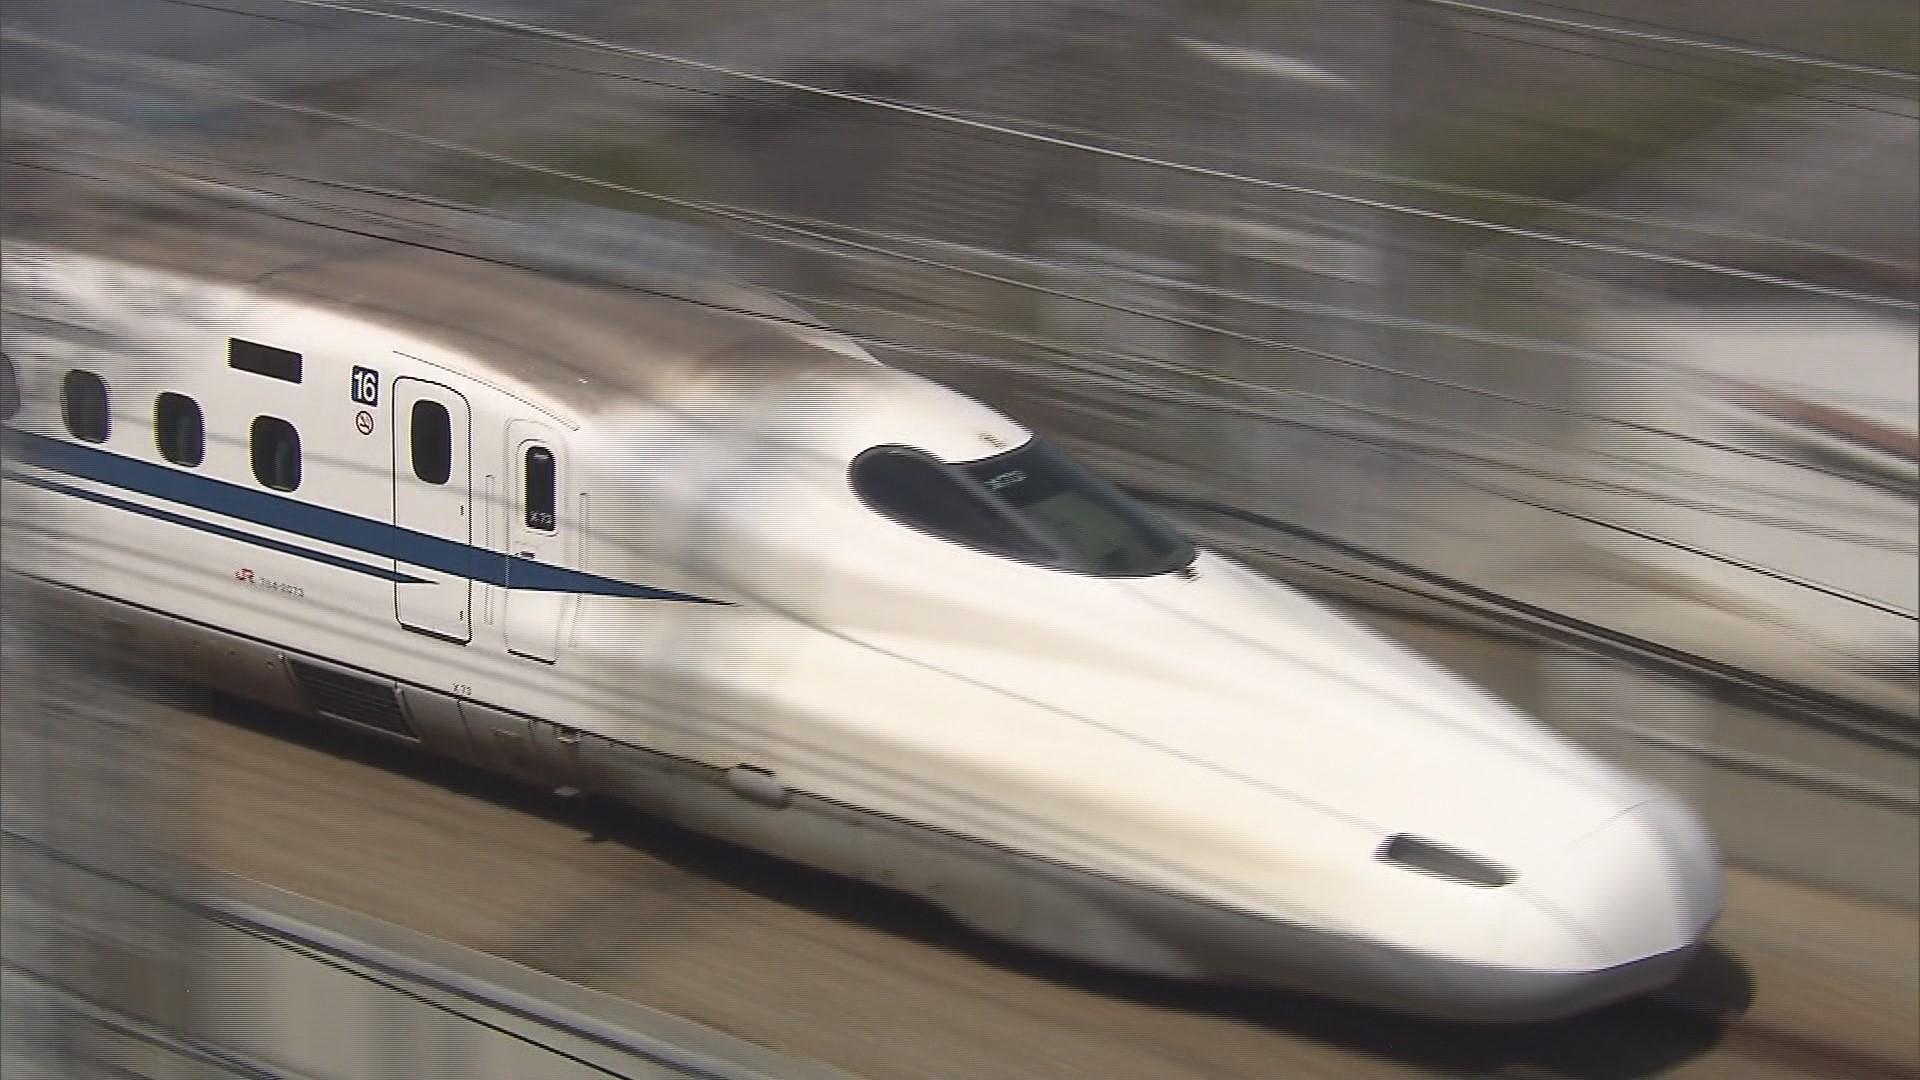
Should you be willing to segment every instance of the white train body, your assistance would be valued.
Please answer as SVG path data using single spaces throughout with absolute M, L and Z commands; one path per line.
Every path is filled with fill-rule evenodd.
M 1012 509 L 1007 494 L 1057 466 L 1028 431 L 985 406 L 873 361 L 852 344 L 785 322 L 375 242 L 313 241 L 311 226 L 251 227 L 242 241 L 163 222 L 76 244 L 8 244 L 6 353 L 18 382 L 5 483 L 8 568 L 121 628 L 147 655 L 235 691 L 539 782 L 596 790 L 734 842 L 922 896 L 986 932 L 1100 963 L 1179 976 L 1302 989 L 1429 1016 L 1497 1020 L 1560 1016 L 1664 984 L 1697 946 L 1720 906 L 1716 854 L 1685 806 L 1595 761 L 1493 698 L 1224 557 L 1186 550 L 1098 490 L 1062 481 L 1077 520 Z M 996 554 L 908 524 L 884 492 L 953 486 L 1003 545 L 1049 548 L 1040 562 Z M 1095 566 L 1046 530 L 1062 520 L 1110 552 Z M 202 416 L 205 455 L 196 463 L 183 405 L 190 398 Z M 98 441 L 89 383 L 98 377 L 111 421 Z M 284 428 L 298 432 L 298 480 L 291 490 Z

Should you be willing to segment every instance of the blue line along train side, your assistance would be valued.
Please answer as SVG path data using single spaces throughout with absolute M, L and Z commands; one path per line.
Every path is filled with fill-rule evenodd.
M 1299 990 L 1434 1018 L 1509 1022 L 1563 1016 L 1666 985 L 1696 950 L 1721 907 L 1718 857 L 1703 827 L 1678 799 L 1601 763 L 1486 693 L 1179 534 L 1001 413 L 909 373 L 749 292 L 710 288 L 694 301 L 577 280 L 179 196 L 144 211 L 65 195 L 11 228 L 4 250 L 7 571 L 51 603 L 120 628 L 146 657 L 236 693 L 542 784 L 592 790 L 740 845 L 924 898 L 980 931 L 1081 960 L 1161 975 Z

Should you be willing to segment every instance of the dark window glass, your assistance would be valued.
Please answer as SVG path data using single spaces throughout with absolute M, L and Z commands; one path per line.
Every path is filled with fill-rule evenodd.
M 1152 576 L 1190 564 L 1196 552 L 1183 537 L 1123 495 L 1036 438 L 1017 450 L 948 468 L 922 453 L 901 447 L 882 447 L 866 452 L 854 462 L 851 478 L 856 493 L 871 507 L 889 517 L 944 538 L 1016 559 L 1108 577 Z
M 302 382 L 302 356 L 298 353 L 231 337 L 229 347 L 229 364 L 231 368 L 293 383 Z
M 855 461 L 850 477 L 856 494 L 873 509 L 902 523 L 947 539 L 995 553 L 1031 562 L 1054 562 L 1052 553 L 1024 531 L 1009 516 L 995 509 L 979 492 L 971 489 L 922 453 L 891 447 L 869 451 Z
M 155 401 L 155 428 L 157 444 L 163 457 L 174 464 L 197 468 L 203 461 L 205 450 L 204 420 L 201 409 L 192 398 L 170 392 L 160 394 Z
M 554 532 L 557 527 L 557 466 L 553 451 L 541 446 L 532 446 L 526 450 L 524 460 L 525 486 L 525 519 L 528 528 L 545 532 Z
M 294 427 L 284 420 L 269 416 L 259 416 L 252 423 L 250 434 L 250 447 L 253 473 L 260 484 L 276 490 L 289 492 L 298 489 L 302 478 L 300 439 Z
M 1037 437 L 1019 449 L 963 465 L 964 471 L 1035 531 L 1049 539 L 1064 552 L 1075 569 L 1102 576 L 1145 576 L 1168 572 L 1187 564 L 1195 556 L 1191 545 L 1173 529 Z
M 448 410 L 437 401 L 419 400 L 413 404 L 411 412 L 411 445 L 413 470 L 418 478 L 427 484 L 440 485 L 447 483 L 451 473 L 453 453 L 451 419 Z
M 68 430 L 75 438 L 92 443 L 104 443 L 108 439 L 110 422 L 107 389 L 102 379 L 91 372 L 71 370 L 64 377 L 61 391 L 63 419 Z
M 11 360 L 4 352 L 0 352 L 0 420 L 12 419 L 17 413 L 21 404 L 21 400 L 17 376 Z

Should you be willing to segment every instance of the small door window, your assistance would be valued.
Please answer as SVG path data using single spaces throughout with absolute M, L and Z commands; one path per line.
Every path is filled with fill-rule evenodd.
M 525 518 L 527 529 L 551 533 L 557 530 L 557 464 L 553 451 L 543 446 L 534 445 L 527 448 L 524 457 Z
M 18 413 L 21 403 L 18 380 L 12 361 L 4 352 L 0 352 L 0 420 L 10 420 Z
M 269 416 L 259 416 L 252 423 L 250 434 L 250 449 L 254 475 L 262 485 L 275 490 L 290 492 L 300 487 L 302 476 L 300 439 L 294 427 L 284 420 Z
M 110 417 L 106 384 L 94 373 L 72 369 L 64 377 L 61 390 L 63 420 L 69 432 L 76 438 L 89 443 L 105 443 L 109 437 Z
M 204 419 L 201 409 L 193 399 L 179 394 L 169 392 L 158 395 L 155 402 L 155 427 L 156 441 L 161 454 L 169 462 L 187 467 L 198 467 L 204 461 L 205 447 Z
M 414 402 L 411 412 L 411 449 L 413 470 L 420 480 L 431 485 L 443 485 L 450 479 L 453 455 L 451 418 L 447 409 L 439 402 L 422 399 Z

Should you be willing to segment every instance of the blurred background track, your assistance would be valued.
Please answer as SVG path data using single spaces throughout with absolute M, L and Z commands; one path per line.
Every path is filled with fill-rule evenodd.
M 546 994 L 564 1002 L 575 986 L 687 1021 L 753 1048 L 872 1077 L 1237 1076 L 1920 1076 L 1910 1016 L 1920 996 L 1920 922 L 1902 891 L 1914 876 L 1916 807 L 1739 768 L 1623 737 L 1613 703 L 1632 700 L 1682 734 L 1697 723 L 1781 737 L 1778 719 L 1604 662 L 1445 622 L 1360 613 L 1379 627 L 1693 797 L 1732 856 L 1727 908 L 1709 949 L 1670 993 L 1562 1023 L 1519 1029 L 1420 1024 L 1301 998 L 1174 985 L 1066 965 L 970 935 L 919 905 L 712 843 L 607 806 L 547 794 L 249 705 L 143 679 L 137 695 L 116 689 L 119 664 L 71 635 L 46 650 L 20 647 L 17 604 L 9 604 L 3 756 L 6 825 L 81 861 L 191 899 L 283 889 L 314 909 L 377 917 L 389 942 L 420 934 L 415 950 L 469 950 L 566 981 Z M 462 1029 L 444 1030 L 333 989 L 286 1013 L 287 963 L 209 947 L 232 928 L 92 877 L 10 837 L 4 851 L 8 960 L 72 988 L 111 987 L 138 1022 L 171 1031 L 224 1030 L 257 1058 L 285 1064 L 325 1048 L 336 1062 L 380 1062 L 364 1075 L 472 1074 L 488 1052 Z M 1778 749 L 1796 762 L 1893 782 L 1912 759 L 1896 750 L 1804 740 Z M 9 1025 L 10 1054 L 37 1030 L 76 1031 L 69 1011 L 64 1029 Z M 13 1007 L 38 1002 L 13 972 Z M 86 1055 L 126 1055 L 83 1040 Z
M 1920 1076 L 1910 1017 L 1920 994 L 1920 926 L 1910 905 L 1847 896 L 1885 890 L 1904 872 L 1890 862 L 1837 866 L 1827 888 L 1741 867 L 1730 872 L 1727 910 L 1706 953 L 1672 993 L 1563 1023 L 1516 1029 L 1421 1024 L 1295 997 L 1190 987 L 1078 968 L 974 937 L 913 902 L 788 867 L 599 805 L 548 795 L 253 707 L 178 690 L 160 695 L 127 724 L 143 733 L 127 745 L 143 774 L 174 777 L 193 797 L 187 814 L 149 814 L 156 829 L 190 825 L 197 840 L 181 880 L 207 869 L 239 876 L 537 970 L 775 1051 L 872 1077 L 1640 1076 Z M 1726 843 L 1788 863 L 1846 836 L 1848 850 L 1912 851 L 1915 815 L 1656 754 L 1641 761 L 1694 796 Z M 1529 647 L 1397 620 L 1384 627 L 1578 730 L 1584 715 L 1540 698 L 1541 660 Z M 8 788 L 24 792 L 20 771 L 73 760 L 73 737 L 23 732 L 9 709 Z M 357 1023 L 332 1032 L 345 1046 L 386 1029 Z M 32 870 L 35 854 L 7 847 L 9 872 Z M 1589 671 L 1593 687 L 1622 690 L 1619 672 Z M 1702 706 L 1727 719 L 1766 723 L 1733 707 Z M 397 1055 L 396 1077 L 426 1059 Z M 267 1013 L 255 1039 L 269 1046 Z

